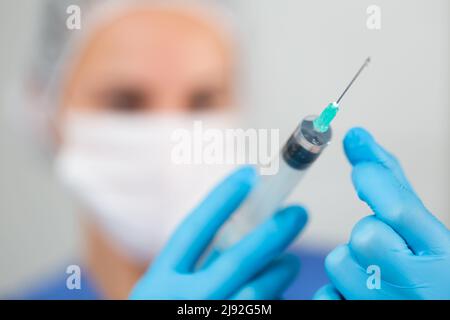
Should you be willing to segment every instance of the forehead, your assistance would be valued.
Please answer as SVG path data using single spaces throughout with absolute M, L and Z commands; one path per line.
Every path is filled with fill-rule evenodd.
M 231 45 L 222 29 L 211 22 L 189 13 L 178 10 L 150 9 L 146 8 L 127 12 L 96 31 L 90 38 L 79 60 L 78 69 L 116 73 L 129 72 L 170 76 L 175 74 L 179 77 L 181 73 L 198 72 L 223 68 L 231 61 Z

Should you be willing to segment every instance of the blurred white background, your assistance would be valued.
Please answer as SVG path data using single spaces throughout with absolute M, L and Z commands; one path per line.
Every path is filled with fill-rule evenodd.
M 254 125 L 267 128 L 280 128 L 284 140 L 304 115 L 317 112 L 337 96 L 366 57 L 371 55 L 373 62 L 343 101 L 343 109 L 336 122 L 334 142 L 315 166 L 292 197 L 293 201 L 304 203 L 310 210 L 311 218 L 309 227 L 301 240 L 306 245 L 327 248 L 346 241 L 355 222 L 371 211 L 357 199 L 350 180 L 350 169 L 342 151 L 341 141 L 347 129 L 355 125 L 367 127 L 380 142 L 397 155 L 416 189 L 429 209 L 450 225 L 449 186 L 449 38 L 450 5 L 448 0 L 417 0 L 377 1 L 355 0 L 339 1 L 327 0 L 305 1 L 233 0 L 229 5 L 236 14 L 242 33 L 244 76 L 243 91 L 247 105 L 253 110 Z M 50 168 L 21 137 L 5 110 L 17 107 L 2 101 L 0 120 L 0 294 L 9 293 L 34 281 L 58 264 L 69 263 L 77 256 L 79 241 L 74 210 L 70 202 L 53 180 Z M 7 96 L 9 83 L 18 77 L 30 50 L 41 0 L 1 0 L 0 6 L 0 86 L 2 97 Z M 366 8 L 373 3 L 381 8 L 381 30 L 368 30 Z

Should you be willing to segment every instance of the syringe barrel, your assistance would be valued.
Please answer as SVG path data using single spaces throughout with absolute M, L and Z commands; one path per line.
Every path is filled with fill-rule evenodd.
M 314 130 L 313 121 L 317 116 L 310 116 L 305 118 L 290 137 L 278 155 L 279 169 L 277 173 L 273 175 L 263 175 L 245 201 L 218 233 L 212 246 L 218 250 L 222 250 L 234 244 L 277 211 L 283 202 L 299 182 L 307 170 L 318 157 L 331 140 L 331 128 L 327 131 L 322 133 Z
M 284 160 L 293 168 L 299 170 L 306 170 L 319 156 L 331 140 L 332 133 L 330 128 L 325 132 L 315 131 L 313 122 L 316 116 L 307 116 L 301 123 L 290 137 L 284 146 L 281 152 Z

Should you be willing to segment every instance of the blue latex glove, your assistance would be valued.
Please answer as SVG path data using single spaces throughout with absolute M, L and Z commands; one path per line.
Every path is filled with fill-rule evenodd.
M 295 257 L 287 255 L 281 255 L 284 250 L 295 238 L 308 220 L 305 210 L 296 206 L 288 207 L 280 211 L 233 246 L 210 259 L 198 269 L 197 262 L 220 227 L 230 216 L 245 198 L 257 180 L 257 175 L 252 167 L 244 167 L 230 176 L 214 189 L 206 198 L 182 223 L 146 273 L 139 281 L 132 292 L 130 298 L 136 299 L 277 299 L 294 278 L 298 270 L 298 263 Z
M 450 299 L 450 231 L 426 209 L 408 182 L 397 160 L 373 140 L 368 132 L 356 127 L 348 133 L 344 141 L 344 148 L 347 156 L 353 167 L 352 177 L 355 188 L 361 200 L 367 203 L 375 215 L 364 218 L 355 225 L 349 243 L 338 247 L 327 256 L 325 263 L 325 267 L 332 284 L 320 289 L 314 296 L 318 299 Z M 371 288 L 366 284 L 373 271 L 365 272 L 370 265 L 378 265 L 381 277 L 381 289 Z

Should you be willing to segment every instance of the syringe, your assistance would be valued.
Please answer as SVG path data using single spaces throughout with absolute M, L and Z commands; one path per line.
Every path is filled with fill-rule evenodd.
M 332 135 L 330 124 L 339 110 L 339 103 L 362 71 L 370 63 L 370 57 L 368 57 L 337 100 L 326 107 L 319 116 L 306 116 L 283 147 L 278 156 L 279 169 L 276 174 L 262 176 L 248 197 L 238 210 L 222 228 L 217 235 L 212 246 L 216 250 L 222 250 L 230 246 L 238 241 L 258 225 L 275 213 L 282 203 L 300 181 L 308 169 L 330 142 Z

